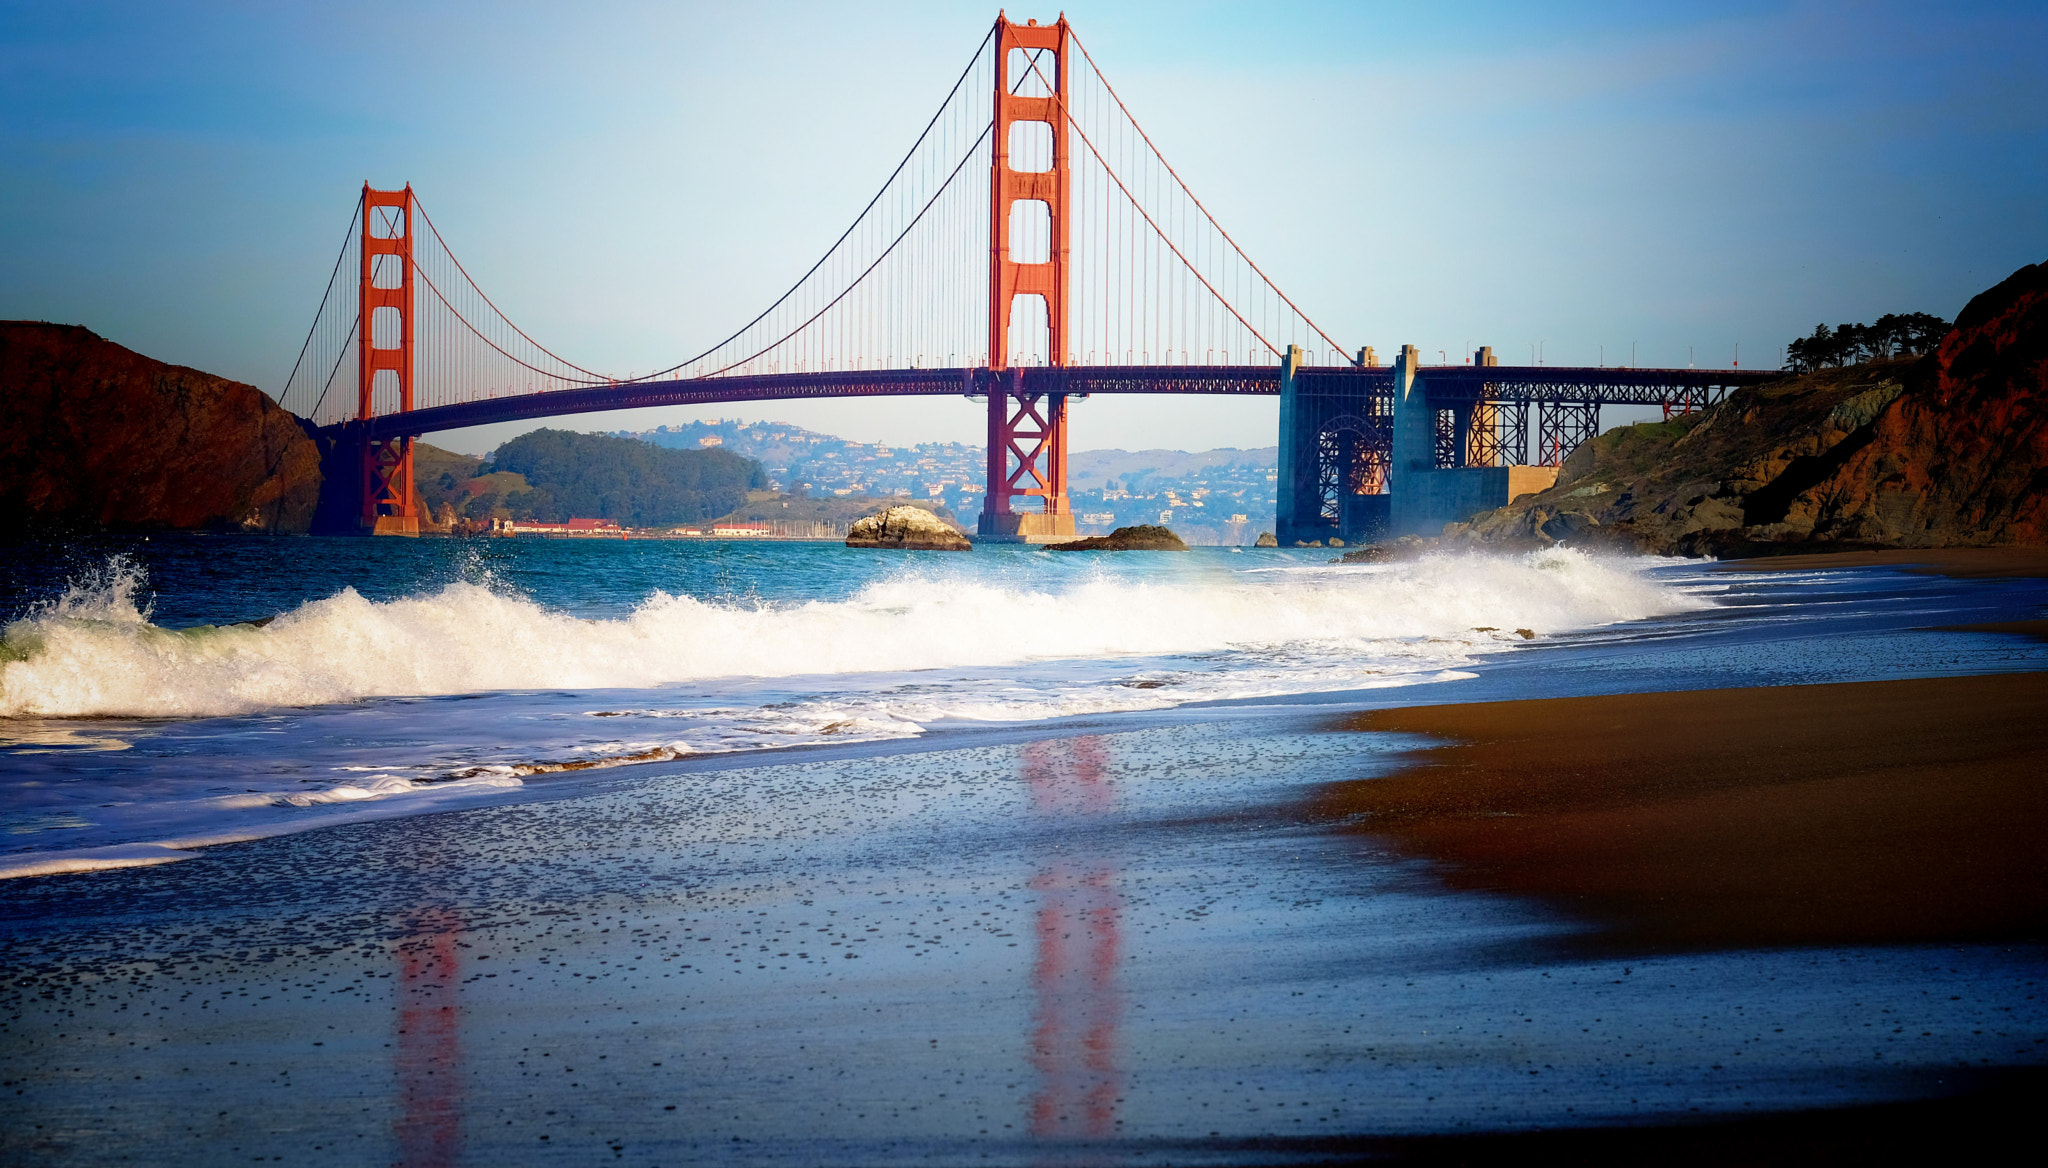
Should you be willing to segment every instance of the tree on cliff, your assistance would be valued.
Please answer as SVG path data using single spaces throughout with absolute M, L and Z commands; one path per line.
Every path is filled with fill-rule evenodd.
M 514 517 L 554 523 L 577 517 L 609 519 L 627 526 L 653 526 L 698 521 L 726 513 L 744 501 L 748 491 L 766 485 L 761 464 L 724 450 L 674 450 L 626 438 L 543 429 L 520 436 L 504 444 L 493 455 L 486 472 L 509 471 L 523 475 L 532 489 L 510 493 L 502 501 Z
M 1931 314 L 1917 312 L 1905 314 L 1886 314 L 1869 325 L 1845 323 L 1831 330 L 1826 324 L 1819 325 L 1811 337 L 1796 339 L 1787 346 L 1788 365 L 1796 372 L 1809 372 L 1822 367 L 1839 367 L 1869 361 L 1921 355 L 1936 346 L 1949 330 L 1949 322 Z

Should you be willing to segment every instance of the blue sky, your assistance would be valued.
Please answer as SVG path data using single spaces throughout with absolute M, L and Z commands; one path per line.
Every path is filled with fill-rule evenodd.
M 1971 295 L 2048 251 L 2048 6 L 2033 4 L 1082 4 L 1066 12 L 1168 158 L 1276 281 L 1344 343 L 1456 353 L 1486 343 L 1514 362 L 1540 342 L 1547 362 L 1672 364 L 1775 363 L 1779 345 L 1816 325 L 1917 309 L 1952 316 Z M 935 107 L 996 11 L 984 4 L 30 4 L 0 3 L 0 317 L 77 322 L 141 352 L 277 389 L 291 368 L 361 183 L 414 185 L 464 262 L 512 317 L 559 352 L 601 368 L 651 369 L 722 335 L 785 287 L 849 221 Z M 1077 447 L 1255 445 L 1271 441 L 1272 403 L 1094 399 L 1075 410 Z M 980 412 L 967 402 L 784 403 L 747 411 L 862 438 L 979 440 Z M 655 411 L 570 419 L 579 428 L 635 427 L 697 415 Z M 503 432 L 447 438 L 483 450 Z

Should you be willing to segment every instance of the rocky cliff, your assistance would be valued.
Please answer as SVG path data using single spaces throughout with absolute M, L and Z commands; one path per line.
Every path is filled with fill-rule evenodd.
M 321 481 L 319 452 L 298 419 L 252 386 L 152 360 L 78 327 L 32 322 L 0 322 L 0 531 L 54 527 L 195 529 L 302 532 L 310 527 L 317 506 Z
M 1446 542 L 1513 546 L 1562 542 L 1615 545 L 1656 553 L 1731 556 L 1885 547 L 1948 547 L 2048 543 L 2048 264 L 2029 266 L 1971 301 L 1941 344 L 1923 359 L 1821 371 L 1744 389 L 1697 416 L 1613 430 L 1582 446 L 1567 460 L 1554 487 L 1445 529 Z

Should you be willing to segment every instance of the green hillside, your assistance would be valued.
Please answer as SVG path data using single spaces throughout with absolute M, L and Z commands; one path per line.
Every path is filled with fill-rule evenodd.
M 608 519 L 631 528 L 701 521 L 728 512 L 745 501 L 750 490 L 766 485 L 760 463 L 720 449 L 690 450 L 665 449 L 634 439 L 543 429 L 516 437 L 498 448 L 476 476 L 508 490 L 474 498 L 486 515 L 500 508 L 514 518 L 556 523 L 575 517 Z M 515 487 L 522 479 L 527 489 Z

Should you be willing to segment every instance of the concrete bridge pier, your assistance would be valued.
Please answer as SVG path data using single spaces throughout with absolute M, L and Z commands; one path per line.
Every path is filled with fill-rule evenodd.
M 1393 401 L 1393 448 L 1390 472 L 1390 536 L 1435 536 L 1449 523 L 1461 522 L 1481 512 L 1505 505 L 1518 495 L 1543 490 L 1556 481 L 1556 466 L 1491 465 L 1497 456 L 1488 448 L 1498 443 L 1496 410 L 1481 398 L 1433 398 L 1428 376 L 1422 373 L 1415 346 L 1404 346 L 1395 366 Z M 1451 413 L 1452 440 L 1440 460 L 1437 447 L 1437 415 L 1440 408 Z M 1475 354 L 1476 365 L 1495 364 L 1489 347 Z
M 320 452 L 322 476 L 319 502 L 312 526 L 313 535 L 419 536 L 425 507 L 412 476 L 412 436 L 404 435 L 379 441 L 371 440 L 352 425 L 313 434 Z
M 1302 347 L 1290 345 L 1281 358 L 1277 465 L 1276 538 L 1282 546 L 1292 546 L 1296 541 L 1322 540 L 1327 533 L 1320 512 L 1320 501 L 1316 489 L 1315 430 L 1309 424 L 1297 379 L 1303 356 Z
M 1414 345 L 1403 345 L 1394 361 L 1392 447 L 1389 471 L 1389 536 L 1435 534 L 1428 530 L 1435 462 L 1435 416 L 1428 399 L 1427 388 L 1420 378 L 1419 351 Z

